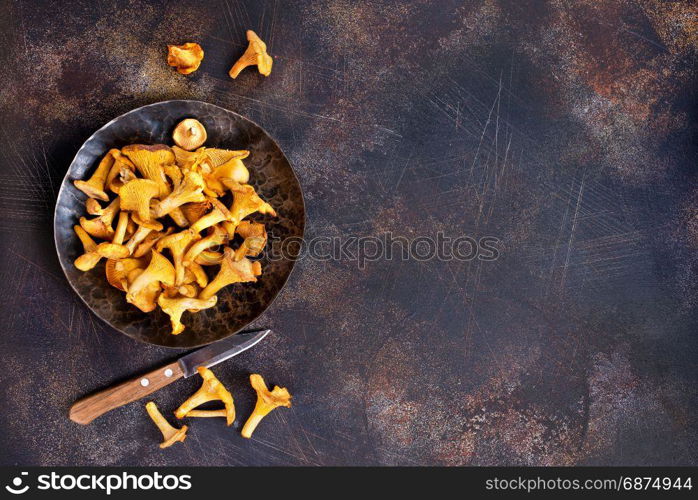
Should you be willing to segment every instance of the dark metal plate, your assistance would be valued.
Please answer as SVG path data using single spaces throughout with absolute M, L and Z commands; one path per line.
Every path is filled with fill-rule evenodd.
M 303 236 L 305 217 L 304 203 L 300 185 L 287 159 L 275 141 L 259 126 L 234 112 L 204 102 L 183 100 L 175 100 L 151 104 L 131 111 L 109 122 L 90 137 L 80 149 L 70 166 L 60 188 L 54 218 L 55 243 L 61 265 L 70 284 L 96 315 L 116 329 L 135 339 L 152 344 L 176 348 L 190 348 L 210 343 L 234 334 L 259 316 L 270 305 L 289 277 L 294 264 L 292 259 L 272 259 L 262 256 L 263 273 L 256 283 L 238 284 L 222 289 L 216 307 L 194 314 L 185 313 L 184 319 L 187 329 L 179 335 L 171 335 L 168 316 L 158 310 L 146 315 L 126 302 L 124 293 L 110 286 L 105 279 L 103 262 L 85 274 L 74 267 L 73 262 L 83 251 L 73 229 L 80 216 L 86 215 L 84 207 L 85 195 L 73 186 L 73 180 L 87 178 L 105 153 L 111 148 L 137 143 L 153 144 L 158 143 L 172 144 L 171 131 L 180 120 L 191 117 L 202 121 L 208 132 L 207 146 L 251 150 L 246 162 L 251 174 L 250 182 L 262 197 L 274 207 L 278 214 L 277 218 L 257 217 L 266 223 L 270 241 Z

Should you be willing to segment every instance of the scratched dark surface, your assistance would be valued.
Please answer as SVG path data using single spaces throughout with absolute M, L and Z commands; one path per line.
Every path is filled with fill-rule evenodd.
M 3 0 L 0 4 L 0 106 L 0 207 L 2 299 L 0 448 L 3 464 L 87 465 L 570 464 L 698 464 L 698 321 L 698 193 L 696 189 L 696 55 L 698 24 L 690 2 L 633 1 L 307 2 L 48 2 Z M 70 290 L 54 254 L 51 225 L 56 190 L 75 151 L 94 130 L 117 115 L 144 104 L 174 98 L 199 99 L 232 109 L 259 123 L 278 140 L 298 174 L 306 196 L 308 236 L 380 236 L 491 235 L 502 241 L 497 261 L 376 261 L 361 269 L 348 258 L 330 262 L 300 261 L 283 293 L 255 325 L 275 329 L 268 341 L 215 370 L 237 398 L 238 420 L 233 430 L 215 418 L 192 421 L 188 441 L 161 452 L 158 434 L 140 404 L 132 404 L 82 427 L 67 420 L 67 407 L 80 396 L 174 358 L 172 351 L 138 343 L 102 324 Z M 295 407 L 273 411 L 249 442 L 237 433 L 254 402 L 246 377 L 253 371 L 291 390 Z M 275 65 L 268 79 L 249 69 L 233 82 L 226 71 L 244 49 L 244 29 L 253 28 L 267 43 Z M 165 65 L 166 43 L 201 42 L 207 54 L 199 72 L 185 78 Z M 154 399 L 165 412 L 173 410 L 200 382 L 191 378 L 159 392 Z

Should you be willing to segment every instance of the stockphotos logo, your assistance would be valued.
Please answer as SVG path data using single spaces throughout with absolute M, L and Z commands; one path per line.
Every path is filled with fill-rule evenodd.
M 74 490 L 104 492 L 108 495 L 115 491 L 131 490 L 135 491 L 162 490 L 188 490 L 192 488 L 190 475 L 177 475 L 171 474 L 163 475 L 158 472 L 143 474 L 131 474 L 124 472 L 117 474 L 60 474 L 52 471 L 51 473 L 37 476 L 36 489 L 45 491 Z M 30 488 L 28 477 L 28 472 L 21 472 L 19 476 L 14 477 L 9 485 L 5 486 L 6 490 L 12 494 L 19 495 L 26 493 Z
M 21 472 L 19 476 L 14 477 L 11 482 L 11 485 L 6 485 L 5 487 L 7 491 L 13 494 L 17 494 L 17 495 L 25 493 L 29 489 L 29 485 L 23 485 L 23 477 L 28 476 L 28 472 Z

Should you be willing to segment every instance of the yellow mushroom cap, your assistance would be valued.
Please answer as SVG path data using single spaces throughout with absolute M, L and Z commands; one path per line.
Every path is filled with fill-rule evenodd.
M 225 190 L 231 187 L 235 187 L 240 184 L 246 184 L 249 180 L 249 171 L 244 164 L 242 160 L 247 154 L 245 156 L 233 157 L 214 168 L 211 173 L 204 176 L 209 190 L 220 196 L 224 195 Z M 245 150 L 244 153 L 249 153 Z
M 180 74 L 189 74 L 195 71 L 199 68 L 200 64 L 204 57 L 204 52 L 202 48 L 198 43 L 190 42 L 180 45 L 168 45 L 168 51 L 167 64 L 176 68 Z
M 173 132 L 173 139 L 176 145 L 187 151 L 192 151 L 203 145 L 207 138 L 207 133 L 205 127 L 196 119 L 189 118 L 181 121 L 175 128 Z
M 134 179 L 120 188 L 119 196 L 122 210 L 134 211 L 134 221 L 140 225 L 151 220 L 150 209 L 150 201 L 159 194 L 159 187 L 156 182 L 148 179 Z

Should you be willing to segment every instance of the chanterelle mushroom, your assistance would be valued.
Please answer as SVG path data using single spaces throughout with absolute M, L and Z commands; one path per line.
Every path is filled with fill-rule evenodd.
M 224 257 L 221 263 L 221 268 L 216 276 L 202 291 L 199 296 L 200 299 L 206 299 L 216 294 L 222 288 L 231 284 L 243 282 L 256 282 L 257 278 L 261 273 L 261 263 L 257 261 L 253 262 L 246 258 L 239 261 L 235 261 L 234 251 L 227 246 L 224 250 Z
M 181 45 L 168 45 L 168 51 L 167 64 L 176 68 L 180 74 L 190 74 L 198 69 L 204 56 L 204 52 L 200 44 L 189 42 Z
M 201 366 L 196 369 L 203 379 L 203 383 L 200 389 L 183 403 L 175 412 L 175 416 L 179 419 L 186 417 L 190 411 L 204 403 L 211 401 L 219 400 L 223 402 L 225 406 L 226 423 L 229 427 L 235 420 L 235 410 L 233 398 L 231 394 L 215 376 L 212 371 L 207 368 Z
M 276 386 L 270 392 L 260 374 L 251 374 L 250 381 L 253 388 L 257 393 L 257 401 L 252 414 L 245 423 L 241 432 L 242 436 L 249 439 L 258 425 L 265 416 L 274 409 L 280 406 L 287 407 L 291 407 L 291 396 L 287 389 Z
M 157 305 L 157 300 L 163 289 L 159 281 L 151 281 L 145 285 L 145 286 L 138 294 L 134 296 L 130 303 L 142 311 L 146 313 L 150 312 L 156 309 Z M 125 285 L 126 292 L 128 292 L 129 287 L 145 270 L 140 268 L 135 268 L 128 273 Z
M 95 267 L 96 265 L 102 257 L 97 251 L 97 245 L 87 232 L 80 225 L 75 225 L 74 230 L 83 245 L 84 253 L 75 260 L 74 264 L 80 271 L 87 271 Z
M 242 57 L 233 65 L 229 72 L 229 76 L 234 79 L 238 76 L 241 71 L 248 66 L 257 65 L 259 73 L 267 77 L 271 72 L 273 61 L 271 57 L 266 53 L 267 48 L 265 43 L 257 36 L 255 32 L 251 30 L 247 30 L 246 34 L 249 45 Z
M 207 138 L 207 133 L 205 127 L 196 119 L 189 118 L 181 121 L 175 128 L 173 132 L 173 140 L 176 145 L 187 151 L 192 151 L 198 148 L 204 144 Z
M 230 188 L 233 193 L 234 200 L 230 210 L 233 222 L 238 223 L 251 214 L 257 212 L 264 214 L 269 214 L 276 217 L 274 209 L 258 195 L 252 186 L 248 184 L 234 184 L 230 183 Z
M 145 407 L 148 414 L 153 421 L 157 426 L 163 435 L 164 441 L 160 444 L 160 448 L 165 448 L 170 446 L 176 442 L 182 442 L 185 440 L 188 427 L 189 426 L 183 425 L 181 429 L 178 429 L 169 424 L 160 412 L 154 402 L 148 402 Z
M 167 285 L 171 286 L 174 285 L 175 275 L 175 269 L 168 259 L 153 249 L 151 252 L 151 259 L 148 266 L 133 282 L 129 284 L 126 299 L 129 303 L 133 303 L 137 302 L 139 294 L 150 284 L 154 283 Z
M 159 188 L 156 182 L 148 179 L 135 179 L 121 187 L 119 195 L 122 210 L 133 211 L 138 217 L 133 219 L 142 225 L 143 222 L 151 221 L 151 215 L 150 206 L 151 200 L 159 194 Z
M 86 194 L 91 198 L 96 198 L 107 202 L 109 198 L 105 191 L 105 185 L 108 174 L 114 162 L 115 154 L 119 154 L 118 149 L 111 149 L 100 162 L 92 177 L 88 181 L 76 180 L 74 182 L 74 186 Z
M 247 256 L 255 256 L 259 255 L 266 245 L 267 239 L 267 235 L 264 224 L 247 221 L 241 221 L 235 231 L 244 238 L 243 242 L 235 252 L 235 261 L 240 260 Z
M 159 197 L 163 198 L 169 194 L 170 190 L 164 171 L 165 166 L 175 163 L 175 157 L 173 151 L 167 146 L 162 144 L 148 145 L 135 144 L 122 148 L 122 153 L 130 159 L 144 178 L 151 180 L 157 183 L 159 188 Z
M 112 226 L 113 220 L 120 208 L 120 201 L 118 198 L 113 201 L 103 210 L 100 216 L 93 219 L 88 219 L 82 216 L 79 220 L 80 224 L 87 233 L 96 238 L 107 240 L 113 238 L 114 230 Z
M 172 328 L 171 334 L 177 335 L 184 331 L 186 327 L 181 321 L 182 314 L 186 311 L 197 311 L 210 308 L 216 305 L 217 301 L 216 295 L 205 300 L 187 297 L 168 298 L 163 293 L 158 299 L 158 304 L 166 314 L 170 316 Z
M 159 218 L 170 213 L 177 208 L 187 203 L 201 202 L 205 200 L 203 190 L 205 186 L 204 181 L 201 175 L 195 172 L 187 172 L 183 179 L 175 189 L 165 198 L 156 204 L 153 213 L 154 218 Z
M 169 249 L 171 254 L 175 269 L 175 285 L 179 285 L 183 284 L 185 271 L 185 267 L 182 262 L 185 253 L 193 241 L 200 239 L 200 235 L 189 229 L 165 237 L 159 240 L 156 245 L 157 250 L 161 252 L 165 248 Z

